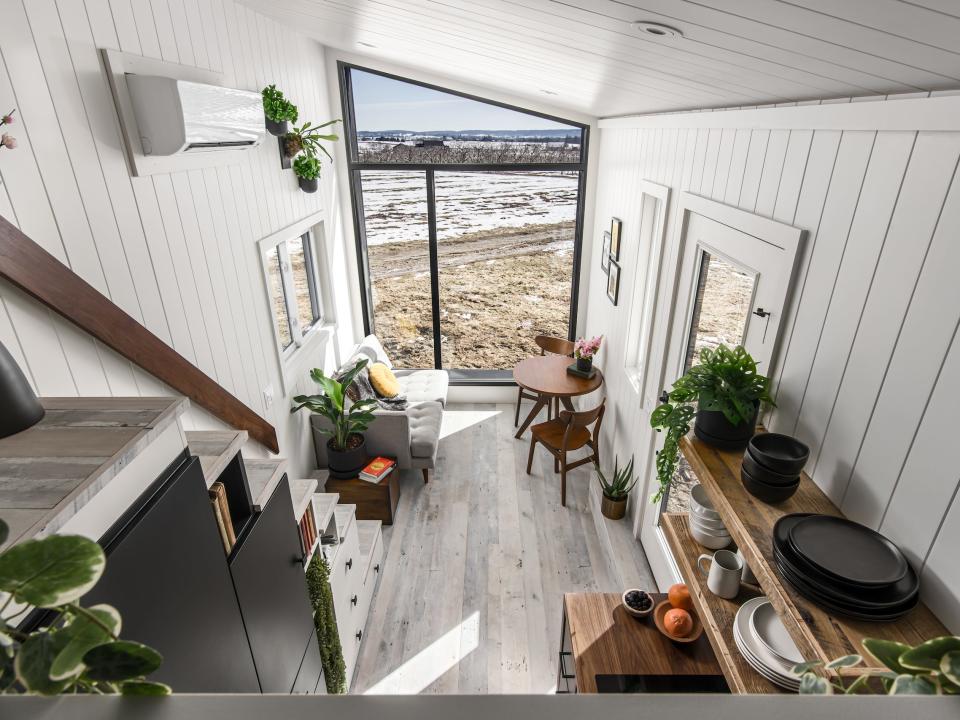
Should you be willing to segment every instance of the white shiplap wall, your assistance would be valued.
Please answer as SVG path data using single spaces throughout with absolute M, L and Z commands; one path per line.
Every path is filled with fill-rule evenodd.
M 130 177 L 121 151 L 119 125 L 97 48 L 110 48 L 223 73 L 222 84 L 256 91 L 274 81 L 299 105 L 302 119 L 325 120 L 340 114 L 329 106 L 322 46 L 231 0 L 12 0 L 3 3 L 0 25 L 0 107 L 18 107 L 17 122 L 10 130 L 20 147 L 0 155 L 0 213 L 242 401 L 277 427 L 282 451 L 298 474 L 312 467 L 310 443 L 304 417 L 290 417 L 274 346 L 274 334 L 256 247 L 258 240 L 325 208 L 327 266 L 335 278 L 347 277 L 332 167 L 327 168 L 317 195 L 300 193 L 293 172 L 280 169 L 277 144 L 271 137 L 238 164 L 142 177 Z M 41 395 L 148 395 L 168 392 L 160 383 L 8 285 L 0 283 L 0 340 L 9 348 Z M 342 305 L 333 309 L 351 336 L 349 294 L 331 289 Z M 217 427 L 217 421 L 196 408 L 187 418 L 187 427 Z M 350 335 L 317 350 L 316 364 L 332 363 L 333 345 L 352 342 Z M 262 391 L 272 386 L 274 403 L 268 408 Z
M 772 429 L 799 436 L 813 448 L 807 471 L 849 517 L 882 531 L 904 549 L 921 572 L 925 599 L 953 631 L 960 631 L 960 567 L 955 554 L 960 541 L 960 472 L 953 461 L 956 401 L 960 396 L 960 286 L 954 277 L 960 264 L 960 124 L 957 132 L 882 131 L 829 129 L 763 129 L 762 115 L 753 114 L 750 128 L 710 127 L 724 112 L 683 114 L 685 127 L 605 127 L 601 120 L 599 178 L 594 235 L 598 237 L 613 215 L 623 220 L 625 258 L 620 298 L 631 298 L 638 254 L 639 182 L 644 178 L 673 188 L 667 242 L 677 232 L 673 210 L 683 189 L 808 230 L 774 373 L 778 408 L 767 421 Z M 605 444 L 623 458 L 648 441 L 650 431 L 639 422 L 636 402 L 622 369 L 629 300 L 612 309 L 607 298 L 596 243 L 584 267 L 590 281 L 585 330 L 608 337 L 603 360 L 613 419 L 605 424 Z M 664 345 L 664 305 L 660 306 L 655 344 Z M 891 104 L 876 104 L 878 120 Z M 683 342 L 674 333 L 671 354 Z

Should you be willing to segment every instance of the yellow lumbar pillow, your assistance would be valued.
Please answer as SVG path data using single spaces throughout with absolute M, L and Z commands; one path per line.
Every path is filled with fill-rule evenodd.
M 389 368 L 385 364 L 377 362 L 369 366 L 369 378 L 372 385 L 377 394 L 385 398 L 395 398 L 400 392 L 400 386 L 398 380 Z

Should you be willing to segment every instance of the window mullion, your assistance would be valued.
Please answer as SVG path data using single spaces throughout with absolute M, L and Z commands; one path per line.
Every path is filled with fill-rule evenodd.
M 296 303 L 296 295 L 287 243 L 283 241 L 278 246 L 278 255 L 280 260 L 281 276 L 284 292 L 284 299 L 293 341 L 295 345 L 300 346 L 303 340 Z

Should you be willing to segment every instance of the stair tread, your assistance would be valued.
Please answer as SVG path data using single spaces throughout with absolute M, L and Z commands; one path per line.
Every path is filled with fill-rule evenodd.
M 305 479 L 296 479 L 290 480 L 290 487 L 294 510 L 294 515 L 298 522 L 302 519 L 309 505 L 311 499 L 317 487 L 317 480 L 312 478 Z
M 380 533 L 382 522 L 379 520 L 357 520 L 359 546 L 361 555 L 365 557 L 369 556 L 375 543 L 377 535 Z
M 284 459 L 245 459 L 244 463 L 248 484 L 253 502 L 253 509 L 258 512 L 263 509 L 284 474 L 288 462 Z
M 185 435 L 190 452 L 198 457 L 206 483 L 208 487 L 216 481 L 229 463 L 247 441 L 248 435 L 247 431 L 229 430 L 223 431 L 186 431 Z
M 334 513 L 334 510 L 339 500 L 339 493 L 314 493 L 313 498 L 315 507 L 317 528 L 320 533 L 325 531 Z

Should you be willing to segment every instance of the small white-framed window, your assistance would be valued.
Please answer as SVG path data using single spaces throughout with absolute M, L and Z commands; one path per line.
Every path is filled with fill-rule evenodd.
M 650 360 L 651 337 L 665 244 L 667 210 L 670 192 L 670 187 L 644 180 L 640 184 L 641 198 L 640 235 L 638 245 L 638 255 L 630 305 L 628 327 L 625 346 L 625 371 L 631 385 L 642 401 L 647 370 Z

